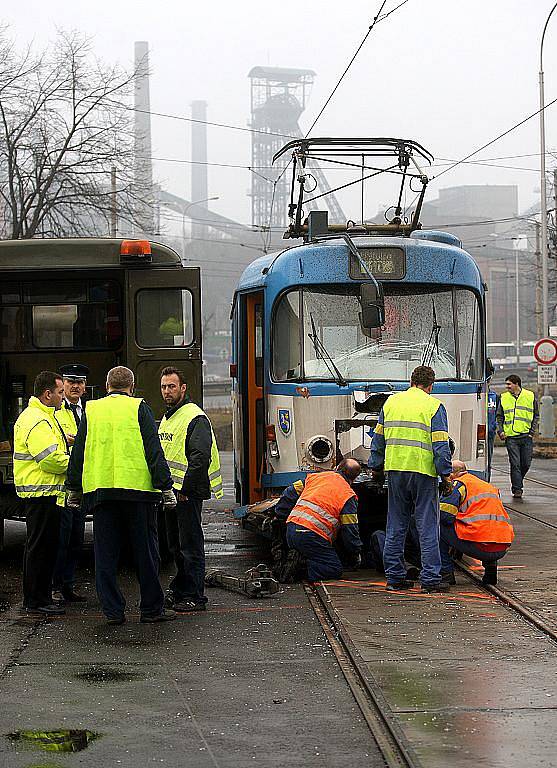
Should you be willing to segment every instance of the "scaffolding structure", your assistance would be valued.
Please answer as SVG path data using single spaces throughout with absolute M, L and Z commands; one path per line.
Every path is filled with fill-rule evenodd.
M 290 176 L 283 172 L 289 161 L 289 157 L 280 158 L 276 165 L 272 165 L 273 156 L 285 144 L 293 138 L 302 137 L 299 119 L 306 106 L 315 76 L 313 70 L 270 67 L 253 67 L 248 76 L 251 81 L 251 110 L 252 146 L 251 165 L 252 171 L 251 194 L 252 225 L 259 227 L 286 227 L 290 194 Z M 343 220 L 344 214 L 334 195 L 330 195 L 325 202 L 335 220 Z M 322 172 L 312 170 L 323 192 L 328 189 L 328 185 Z

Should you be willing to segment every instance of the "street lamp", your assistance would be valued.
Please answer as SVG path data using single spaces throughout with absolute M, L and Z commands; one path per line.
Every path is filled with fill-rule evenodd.
M 542 273 L 542 315 L 543 335 L 545 336 L 548 332 L 549 319 L 548 302 L 548 243 L 546 181 L 545 146 L 545 119 L 544 110 L 545 106 L 544 93 L 543 48 L 545 36 L 549 21 L 557 6 L 557 1 L 553 6 L 546 20 L 541 37 L 540 52 L 539 88 L 540 104 L 540 150 L 541 156 L 540 170 L 541 192 L 541 251 Z
M 185 219 L 188 211 L 191 207 L 212 201 L 219 200 L 219 196 L 213 196 L 211 197 L 191 202 L 186 205 L 182 213 L 182 258 L 185 259 L 185 246 L 186 242 L 185 223 Z

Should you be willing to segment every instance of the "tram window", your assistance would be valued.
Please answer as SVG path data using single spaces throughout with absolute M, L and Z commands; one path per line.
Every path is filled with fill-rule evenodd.
M 461 379 L 478 380 L 482 378 L 483 372 L 481 345 L 481 331 L 479 305 L 475 296 L 470 290 L 456 290 L 456 314 L 458 325 L 458 331 Z
M 136 298 L 136 330 L 137 342 L 141 347 L 150 348 L 184 346 L 191 344 L 193 340 L 193 321 L 192 296 L 189 291 L 175 288 L 164 288 L 162 289 L 143 289 L 138 292 Z
M 263 327 L 262 304 L 256 304 L 254 310 L 255 336 L 255 380 L 256 386 L 261 387 L 263 386 Z
M 299 378 L 301 373 L 300 327 L 299 308 L 299 291 L 295 290 L 288 293 L 281 298 L 274 315 L 273 334 L 273 372 L 275 380 L 280 381 Z

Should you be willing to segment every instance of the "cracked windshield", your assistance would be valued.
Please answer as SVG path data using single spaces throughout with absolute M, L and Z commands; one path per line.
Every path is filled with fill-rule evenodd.
M 477 379 L 481 374 L 481 330 L 478 305 L 475 295 L 469 290 L 451 290 L 431 291 L 430 287 L 404 286 L 385 286 L 385 324 L 380 328 L 363 328 L 360 321 L 361 307 L 357 286 L 338 287 L 315 290 L 292 290 L 280 299 L 275 315 L 273 346 L 274 379 L 280 381 L 303 379 L 327 379 L 340 382 L 355 380 L 408 380 L 413 369 L 421 363 L 434 366 L 438 379 Z

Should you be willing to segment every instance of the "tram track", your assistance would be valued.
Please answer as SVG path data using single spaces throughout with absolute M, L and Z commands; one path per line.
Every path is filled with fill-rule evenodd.
M 333 606 L 325 586 L 306 584 L 304 588 L 311 606 L 321 626 L 355 700 L 388 768 L 422 768 L 420 761 L 404 735 L 393 715 L 380 687 L 372 682 L 363 670 L 363 663 L 355 646 L 340 617 Z

